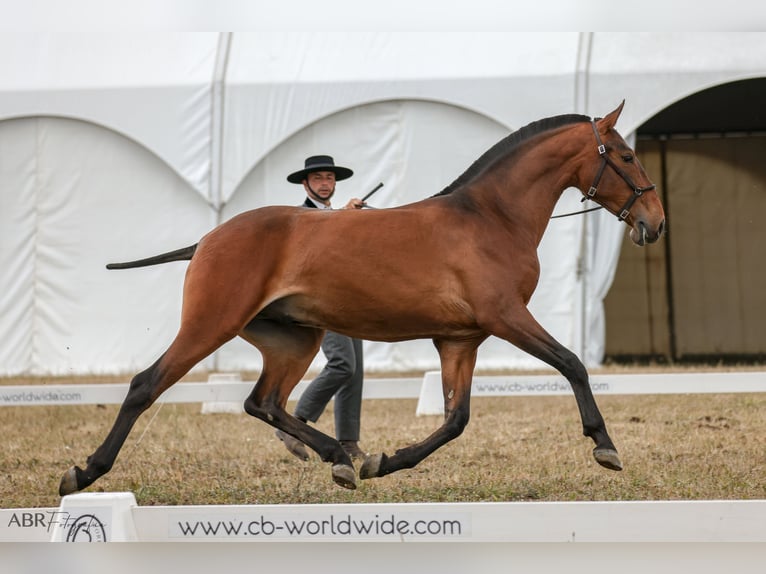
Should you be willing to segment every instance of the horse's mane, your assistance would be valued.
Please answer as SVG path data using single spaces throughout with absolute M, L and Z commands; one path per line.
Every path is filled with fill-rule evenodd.
M 466 184 L 482 173 L 498 159 L 504 156 L 529 139 L 544 132 L 574 123 L 591 121 L 590 117 L 578 114 L 567 114 L 537 120 L 513 132 L 491 147 L 474 162 L 457 178 L 449 185 L 432 197 L 449 194 Z

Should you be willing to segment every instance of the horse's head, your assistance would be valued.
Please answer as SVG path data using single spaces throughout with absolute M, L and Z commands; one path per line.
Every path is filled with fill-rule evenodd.
M 630 148 L 614 127 L 624 105 L 624 100 L 616 109 L 603 118 L 591 121 L 592 131 L 590 135 L 593 142 L 592 147 L 586 152 L 588 158 L 592 158 L 585 170 L 592 183 L 585 193 L 586 197 L 595 201 L 631 227 L 630 237 L 633 242 L 639 246 L 657 241 L 665 229 L 665 213 L 654 186 L 635 154 L 634 150 Z

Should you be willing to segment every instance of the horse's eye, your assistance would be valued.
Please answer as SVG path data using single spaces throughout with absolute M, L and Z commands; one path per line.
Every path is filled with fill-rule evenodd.
M 633 162 L 634 156 L 631 154 L 623 154 L 622 156 L 622 160 L 627 163 L 629 163 Z

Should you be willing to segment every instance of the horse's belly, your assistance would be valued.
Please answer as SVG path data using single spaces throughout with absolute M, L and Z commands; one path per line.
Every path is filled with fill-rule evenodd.
M 392 342 L 416 339 L 445 337 L 456 338 L 472 338 L 478 336 L 481 332 L 472 316 L 462 304 L 447 304 L 430 301 L 431 304 L 418 308 L 412 305 L 397 305 L 392 302 L 377 304 L 373 301 L 353 304 L 348 301 L 324 302 L 320 296 L 316 298 L 288 298 L 271 305 L 265 310 L 271 317 L 297 324 L 325 329 L 363 339 Z

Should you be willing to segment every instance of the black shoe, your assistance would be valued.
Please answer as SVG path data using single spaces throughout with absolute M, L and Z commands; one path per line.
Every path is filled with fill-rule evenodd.
M 368 454 L 362 451 L 358 445 L 358 441 L 342 440 L 341 439 L 340 443 L 344 451 L 353 459 L 364 459 Z
M 275 435 L 279 440 L 283 442 L 287 450 L 293 455 L 300 459 L 305 461 L 309 460 L 309 455 L 303 443 L 290 435 L 280 430 L 276 430 Z

